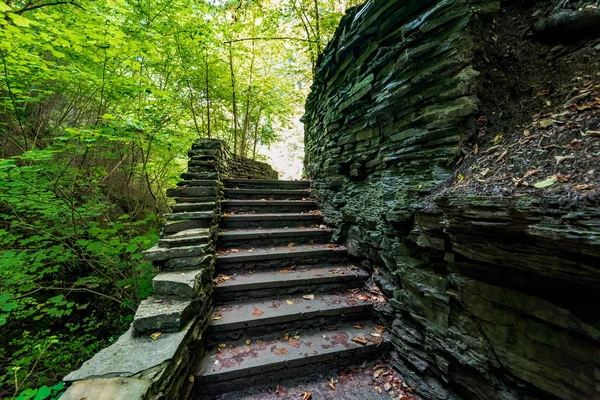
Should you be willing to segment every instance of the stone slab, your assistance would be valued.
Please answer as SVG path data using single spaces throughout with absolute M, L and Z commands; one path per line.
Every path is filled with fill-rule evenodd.
M 259 299 L 234 302 L 217 307 L 214 312 L 215 317 L 220 316 L 220 319 L 213 320 L 211 329 L 215 332 L 237 330 L 266 325 L 277 324 L 291 321 L 295 321 L 317 317 L 360 313 L 366 311 L 370 306 L 369 302 L 359 300 L 351 293 L 338 293 L 336 294 L 314 294 L 314 299 L 308 300 L 299 295 L 269 299 Z
M 144 259 L 151 261 L 165 261 L 173 258 L 194 257 L 201 256 L 213 250 L 213 246 L 209 244 L 201 244 L 199 245 L 167 248 L 156 246 L 142 252 Z
M 155 295 L 161 297 L 188 298 L 190 299 L 196 296 L 203 280 L 203 275 L 207 274 L 206 269 L 199 269 L 180 272 L 162 272 L 155 277 L 153 279 L 152 283 Z
M 247 290 L 290 287 L 291 286 L 298 286 L 315 285 L 319 284 L 326 285 L 336 282 L 346 282 L 368 277 L 368 273 L 363 270 L 348 269 L 348 266 L 305 267 L 297 267 L 292 271 L 287 269 L 279 270 L 250 273 L 249 272 L 228 276 L 229 279 L 215 286 L 215 293 L 222 293 Z
M 205 202 L 183 203 L 178 203 L 171 205 L 171 208 L 174 213 L 191 212 L 212 211 L 216 208 L 216 204 L 213 200 L 213 202 Z
M 161 267 L 168 270 L 189 269 L 197 269 L 201 267 L 210 267 L 214 258 L 212 253 L 207 255 L 194 257 L 175 258 L 167 260 Z
M 197 308 L 197 302 L 189 300 L 158 299 L 154 297 L 150 297 L 142 301 L 139 305 L 133 320 L 133 326 L 136 332 L 140 334 L 151 334 L 157 332 L 174 332 L 180 330 L 186 323 L 190 321 Z
M 151 381 L 142 379 L 124 378 L 108 378 L 106 379 L 93 379 L 74 382 L 60 398 L 60 400 L 133 400 L 142 399 L 150 389 Z
M 218 236 L 219 240 L 223 241 L 232 240 L 268 238 L 283 238 L 288 237 L 292 239 L 299 236 L 322 237 L 328 237 L 331 233 L 329 230 L 316 228 L 274 228 L 272 229 L 244 229 L 221 232 Z
M 259 342 L 246 343 L 246 338 L 234 343 L 229 344 L 224 348 L 216 348 L 209 352 L 201 364 L 198 373 L 201 377 L 201 381 L 207 383 L 227 380 L 289 368 L 297 367 L 301 365 L 314 364 L 342 357 L 346 353 L 359 353 L 371 351 L 378 351 L 377 345 L 370 340 L 364 345 L 353 341 L 354 336 L 366 338 L 373 334 L 380 335 L 379 329 L 372 323 L 364 323 L 361 328 L 356 328 L 354 324 L 345 324 L 332 331 L 317 329 L 297 332 L 299 337 L 286 340 L 280 336 L 265 337 Z
M 226 187 L 244 187 L 269 188 L 285 188 L 304 189 L 308 189 L 310 186 L 310 182 L 306 181 L 296 181 L 274 180 L 263 180 L 255 179 L 257 180 L 241 179 L 226 179 L 222 181 Z
M 189 322 L 181 331 L 170 333 L 164 333 L 154 340 L 147 336 L 135 337 L 133 326 L 112 345 L 100 351 L 89 360 L 83 363 L 79 369 L 68 374 L 63 380 L 69 382 L 95 378 L 128 377 L 134 377 L 161 365 L 175 356 L 180 345 L 192 327 L 193 322 Z
M 267 248 L 255 249 L 251 252 L 242 250 L 236 253 L 222 254 L 218 255 L 218 260 L 219 264 L 254 261 L 281 259 L 288 259 L 306 257 L 318 257 L 332 255 L 341 255 L 346 253 L 347 249 L 342 246 L 331 247 L 325 244 L 317 245 L 305 245 L 290 247 L 285 247 Z

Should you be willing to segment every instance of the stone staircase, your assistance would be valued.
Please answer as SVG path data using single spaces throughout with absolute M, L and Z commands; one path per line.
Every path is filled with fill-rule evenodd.
M 264 180 L 225 180 L 224 197 L 217 244 L 218 249 L 214 295 L 214 312 L 208 336 L 207 354 L 198 364 L 194 373 L 194 385 L 190 398 L 200 399 L 253 385 L 270 383 L 325 368 L 361 361 L 379 354 L 386 346 L 385 335 L 371 318 L 372 307 L 369 294 L 362 289 L 369 273 L 352 264 L 345 248 L 331 243 L 331 232 L 323 223 L 323 218 L 310 194 L 309 182 Z

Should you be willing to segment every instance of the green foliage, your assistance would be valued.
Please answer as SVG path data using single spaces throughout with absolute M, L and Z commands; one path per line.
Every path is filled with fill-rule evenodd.
M 167 0 L 145 3 L 122 0 L 99 1 L 84 0 L 62 4 L 23 0 L 0 1 L 0 397 L 16 396 L 23 399 L 56 398 L 62 388 L 54 384 L 126 328 L 139 301 L 151 293 L 152 266 L 142 260 L 140 252 L 157 241 L 158 215 L 167 208 L 166 189 L 173 186 L 187 163 L 187 151 L 195 137 L 215 137 L 227 140 L 237 153 L 257 158 L 257 145 L 275 143 L 283 129 L 293 124 L 301 112 L 318 53 L 332 34 L 347 3 L 337 1 L 265 0 L 256 2 Z

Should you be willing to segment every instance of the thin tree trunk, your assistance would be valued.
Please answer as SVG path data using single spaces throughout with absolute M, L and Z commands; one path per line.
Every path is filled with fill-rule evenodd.
M 234 155 L 237 154 L 238 136 L 238 132 L 237 109 L 236 98 L 235 77 L 233 65 L 232 45 L 230 42 L 229 47 L 229 62 L 231 78 L 232 90 L 233 120 L 234 118 L 234 152 L 233 150 Z
M 206 94 L 207 116 L 207 134 L 208 138 L 211 138 L 211 129 L 210 106 L 210 101 L 209 78 L 209 72 L 208 53 L 205 47 L 205 54 L 206 78 L 205 82 Z
M 241 149 L 240 154 L 245 157 L 246 154 L 246 148 L 248 139 L 250 120 L 250 114 L 251 90 L 252 86 L 253 70 L 255 58 L 255 46 L 253 41 L 252 50 L 252 55 L 249 74 L 248 86 L 246 104 L 246 110 L 243 130 L 241 144 Z
M 258 115 L 256 120 L 254 134 L 253 153 L 253 160 L 256 160 L 256 151 L 258 139 L 258 128 L 260 123 L 260 119 L 262 111 L 262 107 L 259 107 Z
M 322 41 L 321 43 L 320 24 L 320 19 L 318 5 L 318 0 L 314 0 L 315 11 L 316 29 L 316 37 L 317 47 L 318 53 L 321 53 L 321 47 Z

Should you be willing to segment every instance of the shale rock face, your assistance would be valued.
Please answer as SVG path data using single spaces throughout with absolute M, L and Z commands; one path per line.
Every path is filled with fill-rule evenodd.
M 600 210 L 597 203 L 575 203 L 541 195 L 505 196 L 501 194 L 453 192 L 447 189 L 468 139 L 473 136 L 480 113 L 480 75 L 474 66 L 485 29 L 499 9 L 499 1 L 382 0 L 369 2 L 348 12 L 320 60 L 304 118 L 306 154 L 305 165 L 329 224 L 337 227 L 337 234 L 354 255 L 364 257 L 375 267 L 374 279 L 391 300 L 385 312 L 397 352 L 395 366 L 425 399 L 600 399 L 600 320 L 596 305 L 600 292 Z

